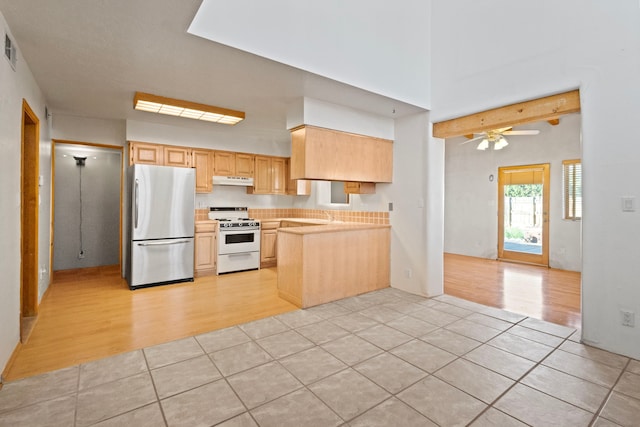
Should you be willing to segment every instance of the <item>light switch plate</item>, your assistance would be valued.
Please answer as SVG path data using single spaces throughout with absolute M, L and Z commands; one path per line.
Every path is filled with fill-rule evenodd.
M 635 212 L 636 208 L 636 198 L 634 197 L 622 197 L 622 211 L 625 212 Z

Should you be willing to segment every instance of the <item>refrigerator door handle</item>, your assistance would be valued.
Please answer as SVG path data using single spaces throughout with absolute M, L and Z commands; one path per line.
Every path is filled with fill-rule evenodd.
M 177 240 L 179 241 L 163 242 L 154 242 L 138 243 L 138 246 L 159 246 L 172 245 L 179 244 L 190 243 L 190 240 Z
M 138 193 L 139 189 L 139 180 L 137 179 L 135 180 L 134 193 L 134 228 L 137 229 L 138 227 L 138 215 L 139 215 L 138 211 L 139 197 Z

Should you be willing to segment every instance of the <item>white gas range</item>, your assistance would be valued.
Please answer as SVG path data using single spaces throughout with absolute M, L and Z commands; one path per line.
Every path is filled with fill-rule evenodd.
M 248 207 L 210 207 L 209 219 L 218 220 L 218 235 L 217 274 L 239 271 L 259 269 L 260 265 L 260 221 L 248 217 Z

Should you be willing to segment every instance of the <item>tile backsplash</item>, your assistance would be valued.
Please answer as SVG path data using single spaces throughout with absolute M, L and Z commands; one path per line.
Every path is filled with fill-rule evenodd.
M 341 210 L 332 210 L 310 209 L 292 208 L 280 209 L 276 208 L 270 209 L 253 209 L 249 208 L 249 217 L 260 219 L 287 218 L 328 219 L 329 215 L 336 221 L 364 223 L 383 224 L 389 224 L 389 212 L 384 212 L 349 211 Z M 196 209 L 195 216 L 196 221 L 208 219 L 208 209 Z

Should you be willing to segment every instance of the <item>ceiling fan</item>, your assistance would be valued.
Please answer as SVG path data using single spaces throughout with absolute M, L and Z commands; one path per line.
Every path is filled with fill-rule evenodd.
M 504 135 L 535 135 L 539 134 L 540 130 L 512 130 L 512 126 L 491 130 L 476 134 L 470 139 L 461 144 L 464 144 L 478 140 L 481 140 L 477 147 L 478 150 L 486 150 L 493 142 L 493 150 L 499 150 L 509 145 Z

